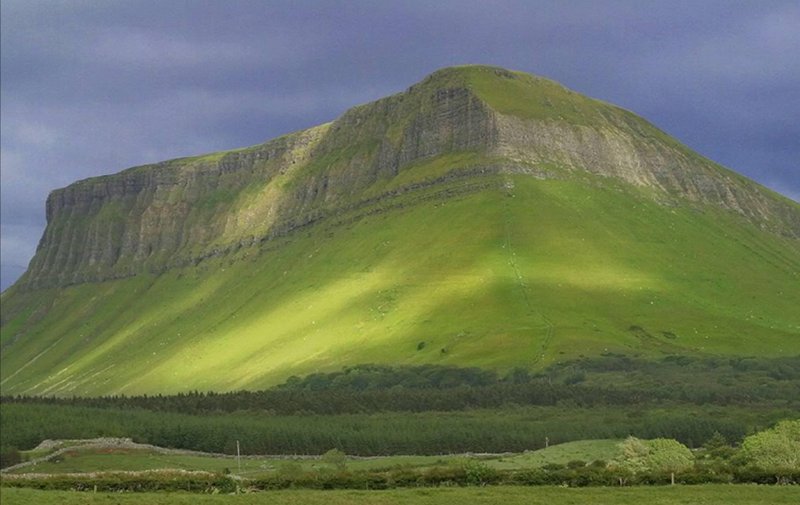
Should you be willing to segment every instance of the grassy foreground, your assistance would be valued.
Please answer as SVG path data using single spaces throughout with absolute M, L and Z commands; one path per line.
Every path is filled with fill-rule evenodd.
M 6 488 L 0 490 L 3 505 L 29 504 L 90 505 L 121 504 L 179 505 L 252 504 L 269 503 L 273 505 L 407 504 L 432 505 L 458 503 L 480 504 L 575 505 L 590 503 L 594 505 L 618 505 L 646 503 L 650 505 L 697 504 L 731 505 L 796 504 L 800 498 L 800 489 L 793 487 L 770 487 L 750 485 L 704 485 L 698 486 L 611 488 L 503 487 L 477 488 L 435 488 L 382 491 L 326 491 L 294 490 L 233 496 L 171 493 L 116 494 L 67 492 Z

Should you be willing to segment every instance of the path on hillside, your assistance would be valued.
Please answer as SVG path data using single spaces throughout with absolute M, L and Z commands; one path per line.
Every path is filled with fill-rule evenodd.
M 508 255 L 508 262 L 512 269 L 514 274 L 516 283 L 519 287 L 524 301 L 529 313 L 534 313 L 543 321 L 545 333 L 540 345 L 538 351 L 534 351 L 533 364 L 538 363 L 544 356 L 545 352 L 549 347 L 554 336 L 555 327 L 550 318 L 548 317 L 531 302 L 528 286 L 517 262 L 516 255 L 511 237 L 511 214 L 508 202 L 504 202 L 505 217 L 504 222 L 505 240 L 504 247 Z M 513 190 L 515 185 L 511 179 L 506 178 L 503 188 L 506 192 L 507 198 L 514 198 Z

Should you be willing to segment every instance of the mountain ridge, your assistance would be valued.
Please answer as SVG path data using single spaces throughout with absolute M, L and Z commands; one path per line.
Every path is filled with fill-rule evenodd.
M 349 109 L 338 120 L 249 147 L 136 167 L 115 174 L 87 179 L 51 193 L 47 203 L 48 227 L 22 284 L 31 286 L 62 285 L 133 275 L 142 270 L 162 271 L 172 264 L 187 264 L 213 253 L 255 243 L 328 215 L 339 205 L 353 203 L 350 195 L 378 196 L 377 188 L 388 181 L 401 179 L 405 168 L 421 160 L 451 153 L 472 153 L 492 171 L 501 163 L 506 171 L 527 172 L 543 177 L 588 171 L 659 191 L 662 198 L 677 196 L 726 207 L 763 226 L 794 237 L 800 237 L 799 206 L 699 156 L 631 112 L 584 97 L 546 79 L 492 67 L 468 66 L 439 70 L 402 93 Z M 261 190 L 256 203 L 241 193 Z M 61 220 L 73 225 L 63 237 Z M 225 222 L 212 222 L 221 219 L 210 207 L 219 207 Z M 513 94 L 497 87 L 513 87 Z M 520 107 L 518 101 L 534 106 Z
M 251 147 L 135 167 L 114 175 L 85 180 L 52 193 L 48 199 L 48 226 L 26 276 L 3 294 L 1 387 L 4 394 L 112 394 L 260 388 L 284 381 L 289 375 L 332 370 L 359 363 L 468 365 L 500 370 L 516 367 L 539 369 L 561 361 L 612 352 L 650 359 L 671 355 L 730 356 L 800 355 L 800 323 L 794 309 L 800 302 L 800 206 L 700 156 L 634 114 L 567 90 L 551 81 L 493 67 L 471 66 L 440 70 L 404 92 L 351 109 L 335 121 Z

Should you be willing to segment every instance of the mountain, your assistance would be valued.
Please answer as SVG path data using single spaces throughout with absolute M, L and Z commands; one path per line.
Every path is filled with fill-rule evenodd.
M 117 174 L 83 180 L 51 193 L 47 201 L 47 227 L 25 275 L 2 295 L 2 394 L 74 395 L 249 389 L 272 385 L 293 374 L 327 371 L 358 363 L 455 364 L 504 370 L 519 366 L 535 370 L 560 361 L 612 352 L 654 359 L 668 355 L 725 356 L 800 355 L 800 205 L 700 156 L 635 114 L 566 89 L 551 80 L 493 67 L 466 66 L 441 69 L 402 93 L 354 108 L 335 121 L 251 147 L 131 168 Z

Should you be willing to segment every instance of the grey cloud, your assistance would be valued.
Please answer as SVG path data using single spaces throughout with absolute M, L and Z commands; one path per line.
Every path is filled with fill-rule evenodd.
M 38 240 L 37 234 L 41 232 L 41 226 L 1 225 L 0 230 L 0 257 L 4 260 L 0 264 L 0 283 L 4 289 L 16 280 L 25 270 L 30 259 L 34 254 Z
M 204 68 L 212 61 L 217 68 L 230 69 L 260 65 L 279 65 L 289 62 L 297 64 L 310 57 L 317 42 L 312 35 L 307 34 L 303 36 L 283 30 L 272 30 L 259 36 L 257 45 L 251 40 L 231 40 L 211 41 L 184 33 L 162 33 L 148 29 L 123 27 L 100 29 L 96 38 L 81 57 L 103 61 L 106 65 L 121 67 L 133 66 L 151 71 L 176 70 L 182 71 L 196 67 Z

